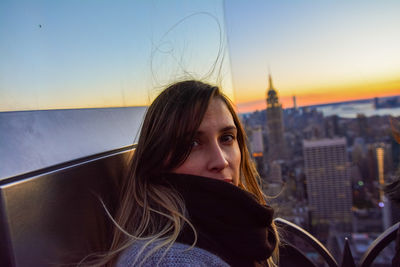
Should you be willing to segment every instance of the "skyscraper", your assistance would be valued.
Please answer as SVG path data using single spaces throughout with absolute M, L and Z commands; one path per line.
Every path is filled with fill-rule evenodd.
M 384 195 L 383 189 L 385 182 L 385 161 L 386 157 L 388 157 L 387 153 L 385 153 L 385 147 L 389 147 L 391 145 L 382 143 L 377 145 L 376 152 L 378 171 L 378 179 L 380 187 L 379 190 L 380 201 L 379 205 L 382 209 L 383 230 L 385 230 L 391 226 L 392 224 L 392 218 L 391 209 L 392 211 L 391 203 L 388 198 Z
M 269 87 L 267 93 L 267 108 L 266 112 L 267 116 L 267 122 L 268 144 L 268 162 L 272 162 L 278 160 L 284 160 L 286 157 L 286 147 L 284 138 L 283 115 L 282 110 L 282 106 L 279 102 L 279 100 L 277 92 L 273 86 L 272 79 L 271 75 L 269 75 Z
M 259 173 L 262 178 L 265 178 L 264 169 L 264 157 L 263 153 L 264 149 L 263 138 L 262 128 L 261 126 L 257 126 L 250 130 L 249 128 L 248 132 L 250 132 L 250 144 L 251 154 L 256 163 L 257 169 Z
M 309 207 L 312 213 L 312 220 L 314 224 L 326 224 L 333 223 L 337 229 L 349 231 L 351 226 L 351 216 L 352 200 L 350 171 L 348 166 L 346 142 L 346 138 L 338 138 L 334 139 L 323 139 L 310 141 L 304 140 L 303 143 L 304 163 L 307 185 L 307 190 L 309 202 Z
M 296 97 L 294 94 L 292 98 L 293 98 L 293 109 L 296 110 L 297 110 L 297 104 Z

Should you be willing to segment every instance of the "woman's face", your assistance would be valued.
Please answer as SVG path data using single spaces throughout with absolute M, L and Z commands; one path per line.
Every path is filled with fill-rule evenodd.
M 193 141 L 191 152 L 183 164 L 172 171 L 176 173 L 203 176 L 226 181 L 231 183 L 237 186 L 239 182 L 240 172 L 241 154 L 237 140 L 237 130 L 233 118 L 226 105 L 220 98 L 214 98 L 211 101 Z

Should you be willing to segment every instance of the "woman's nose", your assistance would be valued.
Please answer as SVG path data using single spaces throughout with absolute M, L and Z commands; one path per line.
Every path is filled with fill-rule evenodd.
M 210 149 L 209 157 L 208 162 L 208 168 L 209 170 L 214 172 L 218 172 L 222 170 L 227 167 L 229 163 L 223 150 L 220 146 L 219 144 L 214 144 Z

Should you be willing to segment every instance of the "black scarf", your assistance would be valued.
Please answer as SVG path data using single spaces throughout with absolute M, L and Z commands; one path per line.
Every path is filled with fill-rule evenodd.
M 273 209 L 268 206 L 263 206 L 258 203 L 253 195 L 229 183 L 214 179 L 198 176 L 179 174 L 165 174 L 159 181 L 164 184 L 171 186 L 177 190 L 183 198 L 185 203 L 190 222 L 194 225 L 198 235 L 196 246 L 206 250 L 220 257 L 232 266 L 254 266 L 265 263 L 266 259 L 270 257 L 276 244 L 276 237 L 271 227 L 273 216 Z M 191 245 L 194 240 L 194 235 L 192 229 L 186 224 L 177 241 L 183 243 Z

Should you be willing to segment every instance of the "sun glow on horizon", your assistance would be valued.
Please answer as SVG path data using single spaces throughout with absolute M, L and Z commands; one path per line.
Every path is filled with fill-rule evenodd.
M 364 99 L 368 99 L 376 97 L 382 97 L 395 96 L 400 94 L 400 79 L 391 79 L 393 80 L 374 82 L 375 83 L 370 82 L 355 84 L 345 84 L 328 87 L 318 87 L 300 90 L 292 94 L 281 94 L 279 88 L 276 87 L 279 97 L 279 99 L 282 104 L 283 108 L 289 108 L 293 107 L 293 96 L 296 96 L 297 107 L 331 103 L 349 101 Z M 266 102 L 265 97 L 257 99 L 249 101 L 237 102 L 238 112 L 241 113 L 252 112 L 258 110 L 266 109 Z

